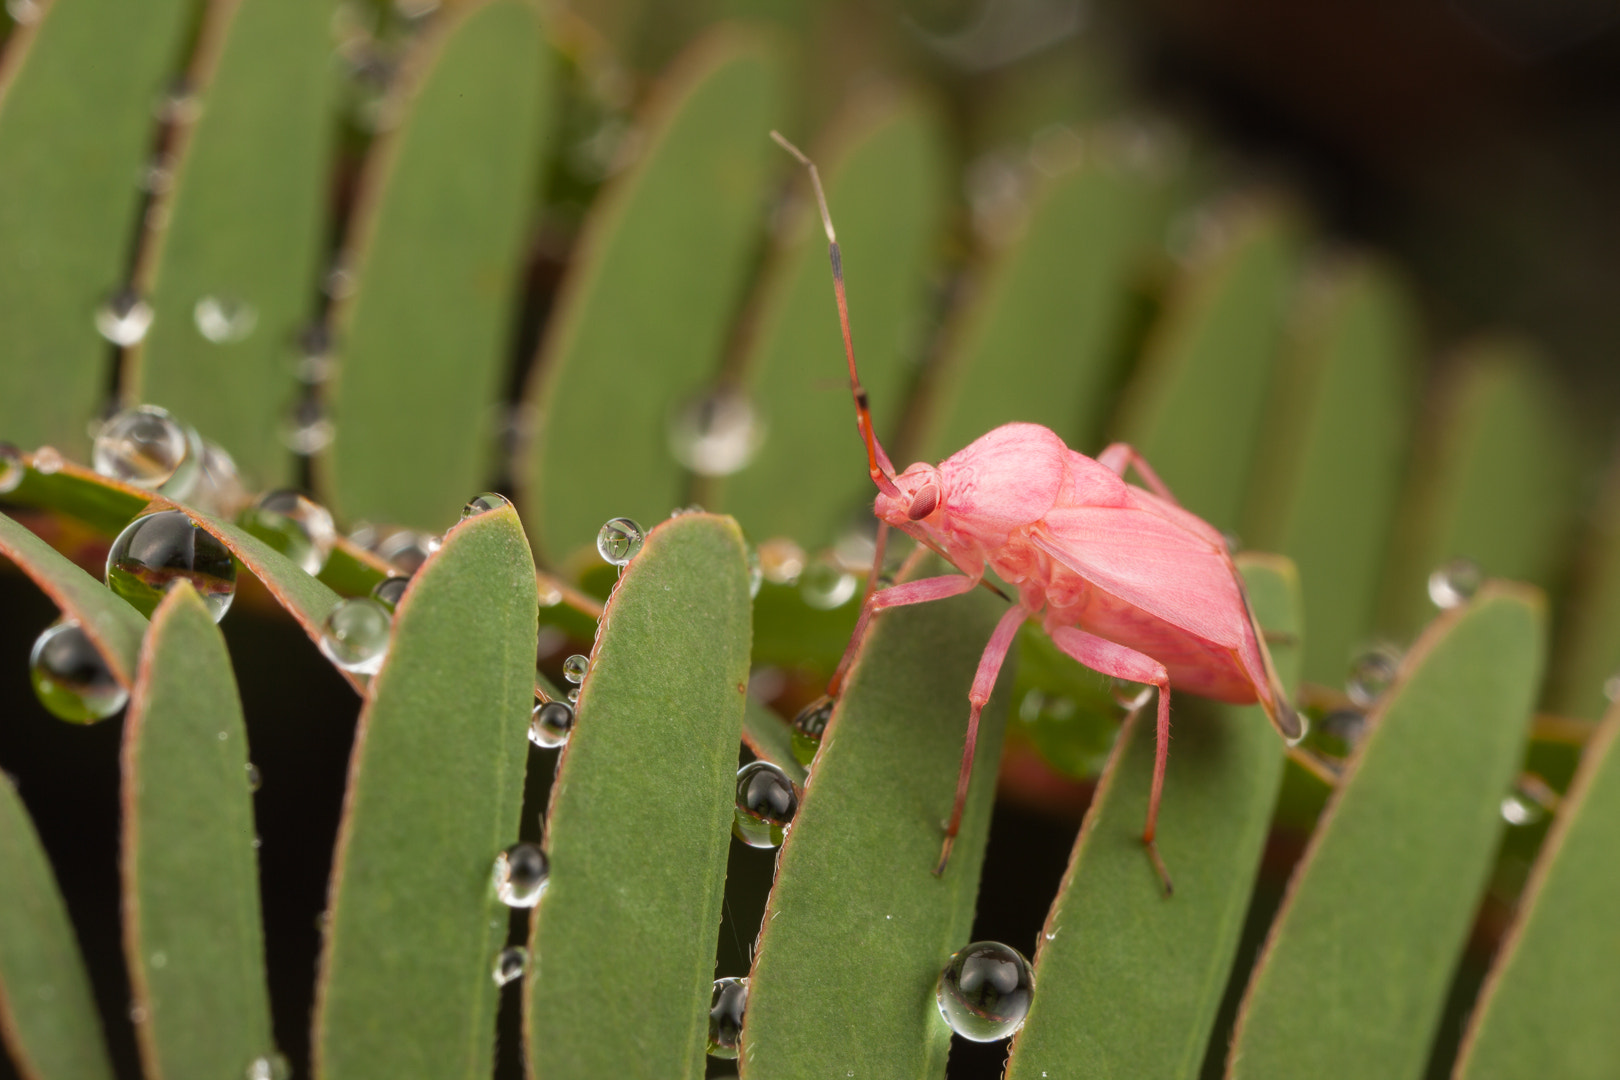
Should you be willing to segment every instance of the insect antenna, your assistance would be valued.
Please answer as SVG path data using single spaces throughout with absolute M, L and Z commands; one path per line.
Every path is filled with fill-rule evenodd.
M 824 230 L 827 237 L 835 291 L 852 392 L 857 412 L 857 425 L 867 451 L 871 479 L 884 494 L 898 497 L 900 493 L 893 482 L 894 470 L 892 464 L 875 436 L 867 394 L 858 376 L 850 326 L 840 250 L 817 167 L 803 152 L 774 129 L 770 136 L 807 169 L 816 197 Z

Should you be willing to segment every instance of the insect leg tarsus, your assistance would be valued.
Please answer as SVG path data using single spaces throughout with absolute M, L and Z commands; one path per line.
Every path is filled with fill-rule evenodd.
M 1153 493 L 1176 506 L 1180 504 L 1168 487 L 1135 448 L 1125 442 L 1111 444 L 1100 453 L 1096 460 L 1123 478 L 1130 467 L 1134 466 L 1138 474 Z

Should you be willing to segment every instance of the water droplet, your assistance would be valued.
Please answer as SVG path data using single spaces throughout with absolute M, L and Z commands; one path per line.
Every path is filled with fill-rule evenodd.
M 572 705 L 576 705 L 579 699 L 581 693 L 580 688 L 576 687 L 569 690 L 566 695 L 568 702 Z
M 1613 703 L 1620 700 L 1620 671 L 1607 678 L 1603 685 L 1603 693 L 1607 701 Z
M 263 780 L 261 771 L 253 762 L 247 762 L 244 767 L 250 791 L 251 792 L 257 792 L 262 786 Z
M 1348 756 L 1364 739 L 1368 729 L 1368 719 L 1365 713 L 1357 709 L 1334 709 L 1323 716 L 1320 724 L 1320 734 L 1330 743 L 1328 750 L 1340 749 L 1340 756 Z M 1336 748 L 1330 745 L 1335 742 L 1340 745 Z
M 834 559 L 841 568 L 852 573 L 867 573 L 873 565 L 876 553 L 876 520 L 869 515 L 863 514 L 862 520 L 841 532 L 835 541 L 832 553 Z
M 9 17 L 18 25 L 31 25 L 37 22 L 43 14 L 44 6 L 39 0 L 6 0 L 6 11 Z
M 136 1003 L 132 1003 L 129 1009 L 129 1017 L 132 1023 L 137 1024 L 141 1024 L 146 1022 L 148 1018 L 148 1012 L 145 1006 Z
M 324 323 L 313 323 L 299 333 L 297 342 L 298 358 L 295 369 L 297 378 L 306 385 L 317 386 L 329 380 L 333 369 L 332 340 L 330 331 Z
M 189 495 L 200 472 L 201 440 L 162 408 L 150 404 L 119 410 L 102 424 L 93 444 L 92 461 L 96 473 L 148 490 L 158 490 L 172 498 L 182 499 Z
M 371 597 L 381 604 L 391 613 L 395 612 L 399 603 L 410 583 L 411 578 L 406 576 L 391 576 L 376 584 L 371 591 Z
M 324 566 L 335 542 L 336 532 L 331 514 L 322 506 L 296 490 L 278 489 L 268 493 L 238 516 L 238 524 L 250 533 L 284 555 L 312 576 L 318 574 Z
M 177 125 L 192 123 L 201 116 L 202 102 L 193 89 L 189 80 L 183 76 L 175 79 L 155 104 L 153 109 L 155 118 L 166 124 Z
M 564 595 L 561 589 L 554 582 L 542 577 L 537 579 L 538 606 L 542 608 L 555 607 L 563 601 Z
M 441 538 L 430 534 L 417 533 L 410 530 L 398 530 L 379 543 L 376 550 L 378 555 L 395 566 L 404 575 L 413 575 L 442 544 Z
M 583 655 L 575 654 L 565 659 L 562 668 L 564 678 L 570 683 L 577 685 L 582 683 L 589 668 L 589 658 Z
M 716 477 L 734 474 L 746 466 L 764 443 L 765 427 L 747 396 L 737 389 L 728 387 L 711 391 L 691 401 L 672 415 L 668 425 L 668 445 L 676 460 L 698 475 Z
M 795 717 L 792 723 L 792 743 L 795 756 L 802 765 L 809 766 L 817 753 L 835 705 L 834 699 L 829 696 L 822 696 L 803 708 Z
M 1360 655 L 1352 663 L 1349 676 L 1346 683 L 1346 693 L 1353 703 L 1362 708 L 1370 708 L 1386 692 L 1397 676 L 1401 658 L 1397 651 L 1387 646 L 1378 646 Z
M 1111 681 L 1111 692 L 1116 703 L 1128 713 L 1132 713 L 1144 707 L 1151 699 L 1155 689 L 1152 685 L 1132 682 L 1114 677 Z
M 129 694 L 113 677 L 102 656 L 75 621 L 64 619 L 51 625 L 35 640 L 30 657 L 31 680 L 39 700 L 55 716 L 72 722 L 89 723 L 111 716 L 124 706 Z
M 282 428 L 282 441 L 293 453 L 306 457 L 315 455 L 328 446 L 334 437 L 335 430 L 331 422 L 325 415 L 318 400 L 307 395 L 296 404 L 287 424 Z
M 166 194 L 172 187 L 174 175 L 171 163 L 166 157 L 159 155 L 141 169 L 138 184 L 141 190 L 154 195 Z
M 234 459 L 222 448 L 211 441 L 203 440 L 198 475 L 190 497 L 191 504 L 220 516 L 233 517 L 251 498 L 241 482 Z
M 1527 801 L 1516 794 L 1511 794 L 1503 798 L 1500 807 L 1501 816 L 1509 824 L 1515 826 L 1526 826 L 1540 821 L 1545 813 L 1539 806 Z
M 526 948 L 518 946 L 511 946 L 503 949 L 496 956 L 492 971 L 493 981 L 497 987 L 503 987 L 521 977 L 527 965 L 528 955 Z
M 132 289 L 125 289 L 108 298 L 95 312 L 94 320 L 97 331 L 110 343 L 123 347 L 135 346 L 144 339 L 153 321 L 154 313 L 150 305 Z
M 715 980 L 711 1000 L 707 1041 L 707 1051 L 710 1056 L 730 1060 L 737 1059 L 748 994 L 748 978 L 729 977 Z
M 347 299 L 357 290 L 357 276 L 345 265 L 339 264 L 332 267 L 328 272 L 323 282 L 323 290 L 330 299 L 337 300 Z
M 253 306 L 237 298 L 211 295 L 198 299 L 193 310 L 194 323 L 199 333 L 210 342 L 217 344 L 226 344 L 242 341 L 251 335 L 257 324 L 258 314 Z
M 148 961 L 150 966 L 155 969 L 161 969 L 167 966 L 168 959 L 167 954 L 162 951 L 154 951 L 150 956 Z
M 197 526 L 187 514 L 178 510 L 166 510 L 138 517 L 123 529 L 110 547 L 104 575 L 109 588 L 150 618 L 166 592 L 178 581 L 187 581 L 196 589 L 217 624 L 231 607 L 236 587 L 236 566 L 230 551 L 216 537 Z
M 1014 948 L 995 942 L 976 942 L 957 952 L 941 973 L 935 994 L 940 1013 L 954 1033 L 974 1042 L 991 1042 L 1013 1035 L 1022 1025 L 1033 997 L 1033 975 L 1028 960 Z
M 538 903 L 548 882 L 549 862 L 544 852 L 535 844 L 525 842 L 513 845 L 498 855 L 494 864 L 493 878 L 497 897 L 508 906 L 516 908 L 532 908 Z
M 503 495 L 492 492 L 486 492 L 477 496 L 466 504 L 462 511 L 460 520 L 464 521 L 491 510 L 508 508 L 513 504 Z
M 797 583 L 805 568 L 806 558 L 804 550 L 794 540 L 784 537 L 777 537 L 761 542 L 758 550 L 762 574 L 766 580 L 778 585 L 792 585 Z
M 1484 574 L 1479 564 L 1465 557 L 1457 557 L 1449 560 L 1430 573 L 1427 583 L 1427 592 L 1432 602 L 1440 609 L 1446 610 L 1460 606 L 1470 600 L 1483 582 Z
M 756 547 L 748 546 L 746 552 L 749 586 L 749 593 L 751 598 L 757 598 L 762 587 L 764 577 L 759 553 Z
M 559 748 L 567 742 L 575 721 L 575 711 L 568 703 L 553 701 L 537 704 L 532 713 L 529 731 L 529 739 L 535 746 L 545 749 Z
M 855 594 L 857 587 L 856 577 L 842 566 L 831 553 L 824 553 L 813 561 L 806 569 L 800 580 L 800 593 L 806 604 L 820 610 L 833 610 L 848 602 Z
M 32 464 L 33 470 L 41 475 L 53 475 L 61 469 L 64 461 L 59 451 L 50 446 L 41 446 L 34 451 Z
M 344 599 L 338 603 L 324 621 L 320 647 L 322 652 L 339 667 L 353 673 L 374 674 L 380 669 L 388 649 L 392 617 L 383 605 L 369 597 Z
M 290 1063 L 279 1051 L 257 1057 L 249 1064 L 244 1074 L 244 1080 L 290 1080 L 292 1073 Z
M 737 773 L 735 810 L 732 831 L 734 836 L 743 843 L 756 848 L 772 848 L 780 846 L 797 810 L 798 798 L 791 781 L 783 770 L 768 761 L 756 760 L 742 767 Z
M 27 472 L 21 451 L 14 445 L 8 442 L 0 442 L 0 495 L 12 493 L 20 485 Z
M 641 549 L 645 535 L 639 525 L 630 518 L 613 518 L 603 525 L 597 537 L 597 548 L 602 558 L 609 563 L 621 567 L 627 565 Z

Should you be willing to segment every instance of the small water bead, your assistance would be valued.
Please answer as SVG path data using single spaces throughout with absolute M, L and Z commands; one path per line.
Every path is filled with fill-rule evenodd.
M 1401 656 L 1392 648 L 1381 646 L 1363 653 L 1353 661 L 1346 684 L 1346 693 L 1353 703 L 1362 708 L 1370 708 L 1386 692 L 1398 674 Z
M 537 704 L 533 711 L 529 728 L 529 739 L 534 745 L 543 749 L 553 749 L 563 746 L 568 740 L 575 722 L 575 712 L 571 705 L 563 702 L 552 701 Z
M 795 756 L 802 765 L 809 766 L 814 759 L 824 736 L 825 730 L 836 704 L 830 696 L 822 696 L 803 708 L 792 721 L 792 743 Z
M 318 453 L 330 444 L 335 434 L 335 428 L 324 412 L 318 399 L 312 396 L 306 396 L 298 401 L 281 431 L 282 443 L 298 456 L 309 457 Z
M 286 1057 L 278 1052 L 274 1052 L 256 1058 L 248 1065 L 244 1075 L 244 1080 L 289 1080 L 292 1076 L 292 1069 Z
M 464 521 L 488 511 L 511 507 L 511 502 L 503 495 L 493 492 L 486 492 L 477 496 L 466 504 L 461 513 L 460 520 Z
M 329 380 L 333 367 L 331 332 L 324 323 L 313 323 L 298 334 L 297 346 L 298 357 L 294 371 L 298 380 L 308 386 L 318 386 Z
M 1605 680 L 1602 688 L 1605 699 L 1612 703 L 1620 701 L 1620 671 Z
M 580 688 L 574 687 L 568 691 L 566 697 L 570 705 L 577 705 L 581 693 Z
M 1511 794 L 1503 798 L 1500 805 L 1500 813 L 1505 822 L 1514 826 L 1525 826 L 1537 823 L 1545 816 L 1544 810 L 1538 805 L 1521 797 L 1517 794 Z
M 641 549 L 645 536 L 640 526 L 632 519 L 620 517 L 612 519 L 603 525 L 597 537 L 597 550 L 606 562 L 621 567 L 627 565 Z
M 61 453 L 52 446 L 41 446 L 35 450 L 32 456 L 32 469 L 41 475 L 53 475 L 59 471 L 64 463 Z
M 511 946 L 501 950 L 496 956 L 492 971 L 493 981 L 497 987 L 504 987 L 522 976 L 528 964 L 528 954 L 525 948 L 518 946 Z
M 1328 750 L 1342 749 L 1341 756 L 1346 756 L 1357 747 L 1364 738 L 1368 729 L 1368 719 L 1365 713 L 1357 709 L 1336 709 L 1329 712 L 1321 719 L 1320 731 L 1329 744 Z
M 335 542 L 336 532 L 331 514 L 322 506 L 296 490 L 280 489 L 267 493 L 238 517 L 238 524 L 296 563 L 308 574 L 316 576 L 324 566 Z
M 388 650 L 391 620 L 389 611 L 376 600 L 367 597 L 344 599 L 338 603 L 324 621 L 320 645 L 321 651 L 341 669 L 358 674 L 374 674 L 380 669 Z
M 442 538 L 429 534 L 416 533 L 410 530 L 398 530 L 381 541 L 375 549 L 378 555 L 395 566 L 404 575 L 413 575 L 442 544 Z
M 27 469 L 21 451 L 14 445 L 8 442 L 0 442 L 0 495 L 12 493 L 20 485 L 26 474 Z
M 245 770 L 250 792 L 257 792 L 262 787 L 263 779 L 261 770 L 252 761 L 245 764 Z
M 391 613 L 395 612 L 399 603 L 410 583 L 411 578 L 404 576 L 391 576 L 376 584 L 371 591 L 371 597 L 386 608 Z
M 209 440 L 203 440 L 198 475 L 190 497 L 190 502 L 197 507 L 223 517 L 233 517 L 251 498 L 242 484 L 234 459 L 222 448 Z
M 747 1004 L 749 986 L 747 978 L 728 977 L 715 980 L 712 992 L 707 1041 L 707 1051 L 710 1056 L 727 1060 L 735 1060 L 738 1056 L 742 1027 Z
M 774 764 L 758 759 L 742 767 L 737 773 L 735 810 L 732 831 L 736 838 L 747 845 L 758 848 L 774 848 L 780 846 L 798 808 L 798 796 L 791 781 L 784 771 Z
M 834 610 L 844 605 L 854 596 L 857 588 L 857 578 L 841 565 L 831 553 L 823 553 L 807 567 L 800 580 L 800 593 L 806 604 L 819 610 Z
M 583 655 L 575 654 L 565 659 L 562 668 L 564 678 L 571 684 L 578 685 L 582 683 L 589 669 L 589 658 Z
M 148 490 L 162 489 L 172 497 L 182 498 L 194 484 L 199 464 L 193 450 L 200 450 L 200 439 L 195 447 L 187 430 L 164 409 L 150 404 L 119 410 L 101 425 L 93 443 L 92 462 L 96 473 Z M 184 487 L 186 492 L 170 491 L 170 487 Z
M 953 1032 L 971 1041 L 990 1042 L 1011 1036 L 1021 1027 L 1029 1009 L 1033 994 L 1033 972 L 1027 959 L 1014 948 L 995 942 L 976 942 L 957 952 L 943 970 L 938 981 L 936 999 L 941 1014 Z
M 735 388 L 722 388 L 705 394 L 689 403 L 671 416 L 668 427 L 668 446 L 678 462 L 698 475 L 716 477 L 735 474 L 751 462 L 765 441 L 765 427 L 747 396 Z
M 224 617 L 234 598 L 237 577 L 235 562 L 229 550 L 216 537 L 197 526 L 187 514 L 178 510 L 164 510 L 137 518 L 123 529 L 110 547 L 105 570 L 106 585 L 149 618 L 167 591 L 178 581 L 187 581 L 195 588 L 216 623 Z
M 497 897 L 508 906 L 516 908 L 530 908 L 536 906 L 544 892 L 549 876 L 549 861 L 544 852 L 535 844 L 525 842 L 513 845 L 498 855 L 494 864 L 493 878 Z
M 210 342 L 217 344 L 227 344 L 242 341 L 249 337 L 257 326 L 258 314 L 253 306 L 237 298 L 213 295 L 208 295 L 198 300 L 193 309 L 194 323 L 199 333 Z
M 40 701 L 54 716 L 71 722 L 88 723 L 107 718 L 123 707 L 129 694 L 115 679 L 99 652 L 75 621 L 64 619 L 51 625 L 35 640 L 30 657 L 31 682 Z
M 749 546 L 746 551 L 750 599 L 757 598 L 762 587 L 764 577 L 759 553 L 756 547 Z
M 792 538 L 778 537 L 761 542 L 758 549 L 761 571 L 766 581 L 780 585 L 792 585 L 797 583 L 804 570 L 807 560 L 804 550 Z
M 1432 602 L 1440 609 L 1447 610 L 1460 606 L 1470 600 L 1483 582 L 1484 572 L 1478 563 L 1466 557 L 1457 557 L 1449 560 L 1430 573 L 1427 582 L 1427 592 Z
M 141 342 L 149 331 L 154 315 L 152 306 L 133 290 L 125 289 L 108 298 L 95 312 L 94 320 L 97 331 L 108 342 L 123 347 L 133 346 Z
M 1156 687 L 1151 685 L 1133 682 L 1115 678 L 1111 682 L 1111 692 L 1116 703 L 1127 712 L 1134 712 L 1146 706 L 1151 699 Z

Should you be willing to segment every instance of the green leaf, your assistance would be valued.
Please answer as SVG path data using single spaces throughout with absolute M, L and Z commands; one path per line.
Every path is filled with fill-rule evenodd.
M 934 462 L 956 452 L 997 425 L 1014 421 L 1036 422 L 1052 429 L 1072 448 L 1091 450 L 1110 406 L 1130 310 L 1129 278 L 1139 270 L 1155 208 L 1155 185 L 1117 160 L 1099 160 L 1043 184 L 1015 241 L 995 257 L 976 301 L 960 313 L 947 333 L 953 344 L 945 362 L 940 398 L 923 441 L 924 457 Z
M 1393 689 L 1388 693 L 1300 862 L 1245 995 L 1228 1061 L 1229 1076 L 1419 1077 L 1423 1074 L 1452 977 L 1490 871 L 1501 827 L 1500 804 L 1517 771 L 1543 662 L 1545 605 L 1538 591 L 1523 586 L 1490 582 L 1470 605 L 1444 614 L 1414 646 Z
M 494 0 L 458 10 L 426 39 L 407 66 L 421 75 L 409 91 L 408 113 L 368 164 L 350 252 L 358 290 L 334 315 L 342 362 L 327 389 L 335 439 L 317 464 L 319 477 L 334 509 L 350 520 L 384 521 L 435 531 L 487 482 L 514 312 L 521 289 L 519 266 L 538 184 L 539 164 L 553 124 L 550 67 L 535 8 L 523 0 Z
M 169 224 L 153 234 L 141 257 L 137 286 L 150 295 L 156 317 L 145 343 L 125 355 L 124 400 L 159 404 L 229 449 L 250 491 L 287 484 L 292 475 L 292 458 L 279 433 L 296 396 L 294 342 L 308 320 L 324 237 L 334 80 L 330 23 L 334 0 L 243 0 L 210 8 L 194 73 L 202 66 L 215 69 L 209 84 L 198 88 L 202 113 L 177 141 L 172 191 L 160 204 Z M 199 332 L 197 306 L 209 299 L 250 307 L 254 324 L 245 338 L 216 343 Z
M 807 775 L 805 768 L 797 759 L 793 750 L 793 733 L 790 724 L 756 699 L 749 695 L 745 708 L 742 738 L 756 757 L 774 764 L 785 771 L 795 784 L 803 785 Z
M 1568 1080 L 1595 1080 L 1620 1074 L 1620 1042 L 1613 1019 L 1620 1014 L 1620 936 L 1614 932 L 1612 902 L 1620 887 L 1620 737 L 1620 710 L 1614 710 L 1588 748 L 1575 784 L 1558 809 L 1558 818 L 1544 845 L 1533 877 L 1520 903 L 1517 923 L 1502 947 L 1476 1007 L 1456 1072 L 1458 1080 L 1488 1080 L 1553 1075 Z
M 28 469 L 17 488 L 6 496 L 6 501 L 68 514 L 109 535 L 114 535 L 143 510 L 152 497 L 151 493 L 102 476 L 81 466 L 65 461 L 48 473 L 38 472 L 32 455 L 27 455 Z
M 690 513 L 662 523 L 648 534 L 644 548 L 626 567 L 610 601 L 579 698 L 577 723 L 562 756 L 545 825 L 551 877 L 532 926 L 533 972 L 525 990 L 526 1038 L 532 1075 L 666 1078 L 703 1076 L 708 1010 L 733 814 L 738 747 L 746 696 L 750 610 L 743 540 L 733 520 Z
M 942 878 L 933 875 L 954 797 L 968 710 L 967 694 L 977 662 L 1005 605 L 980 589 L 966 596 L 885 612 L 875 621 L 830 722 L 794 823 L 784 843 L 751 977 L 742 1059 L 743 1076 L 775 1078 L 857 1076 L 943 1077 L 950 1033 L 939 1016 L 934 997 L 936 979 L 953 952 L 968 943 L 1002 742 L 1010 671 L 982 716 L 969 796 L 954 852 Z M 922 565 L 932 574 L 945 568 L 930 556 Z
M 137 610 L 17 521 L 0 513 L 0 554 L 11 560 L 41 588 L 62 611 L 65 617 L 74 618 L 97 648 L 114 678 L 126 689 L 133 686 L 141 642 L 148 622 Z
M 853 433 L 854 404 L 850 398 L 826 241 L 807 182 L 799 177 L 798 221 L 790 238 L 777 253 L 760 295 L 754 344 L 745 358 L 745 377 L 766 436 L 754 462 L 735 476 L 715 483 L 713 500 L 738 517 L 746 532 L 755 539 L 789 536 L 812 552 L 831 544 L 854 513 L 866 514 L 872 493 L 864 446 Z M 834 123 L 814 148 L 841 245 L 861 378 L 874 405 L 874 423 L 882 438 L 892 434 L 904 409 L 907 384 L 924 341 L 929 272 L 943 222 L 946 168 L 940 121 L 921 101 L 870 95 Z
M 1036 956 L 1036 992 L 1027 1019 L 1010 1052 L 1008 1080 L 1055 1075 L 1197 1077 L 1238 944 L 1277 794 L 1285 750 L 1259 706 L 1220 705 L 1172 693 L 1175 721 L 1159 821 L 1158 846 L 1176 886 L 1173 897 L 1165 897 L 1141 841 L 1153 769 L 1156 708 L 1151 701 L 1129 719 L 1088 811 L 1058 898 L 1049 913 Z M 1267 631 L 1290 641 L 1273 647 L 1273 657 L 1287 686 L 1295 681 L 1301 654 L 1301 589 L 1292 564 L 1277 556 L 1244 556 L 1241 567 L 1256 616 Z
M 1268 389 L 1298 268 L 1299 229 L 1289 214 L 1278 207 L 1258 203 L 1229 209 L 1215 228 L 1224 238 L 1218 251 L 1202 257 L 1181 279 L 1157 326 L 1116 421 L 1120 438 L 1134 445 L 1183 504 L 1221 530 L 1237 527 L 1258 446 Z
M 4 438 L 26 447 L 48 442 L 70 456 L 83 457 L 90 443 L 85 428 L 104 402 L 110 348 L 92 323 L 97 307 L 125 285 L 130 246 L 142 200 L 138 184 L 153 138 L 152 110 L 175 68 L 192 6 L 184 0 L 154 0 L 136 5 L 120 0 L 73 0 L 43 5 L 39 25 L 14 29 L 6 43 L 5 82 L 0 108 L 0 326 L 5 326 L 7 362 L 0 366 L 0 429 Z
M 1548 705 L 1556 712 L 1596 720 L 1610 704 L 1606 682 L 1620 672 L 1620 468 L 1610 476 L 1602 502 L 1593 510 L 1591 522 L 1577 556 L 1573 582 L 1562 597 L 1567 608 L 1558 628 Z
M 1460 358 L 1435 420 L 1421 429 L 1397 521 L 1398 526 L 1380 597 L 1381 629 L 1398 637 L 1411 636 L 1433 610 L 1425 585 L 1430 572 L 1452 558 L 1471 558 L 1490 576 L 1521 580 L 1547 588 L 1556 582 L 1572 532 L 1577 506 L 1580 453 L 1566 407 L 1541 371 L 1543 362 L 1529 345 L 1509 340 L 1485 340 L 1474 343 Z
M 123 857 L 125 947 L 135 1002 L 146 1016 L 135 1028 L 147 1076 L 242 1076 L 251 1062 L 274 1051 L 266 980 L 246 730 L 226 643 L 196 592 L 184 581 L 167 593 L 155 612 L 124 726 Z
M 422 566 L 397 609 L 388 658 L 374 679 L 359 721 L 334 866 L 313 1033 L 316 1078 L 488 1078 L 492 1068 L 497 990 L 490 972 L 507 930 L 507 912 L 493 892 L 491 873 L 496 855 L 517 838 L 534 682 L 536 602 L 532 557 L 516 513 L 507 507 L 470 518 L 448 532 L 443 547 Z
M 342 596 L 366 596 L 379 583 L 396 572 L 384 559 L 348 540 L 339 536 L 318 576 L 320 580 Z
M 1416 318 L 1397 278 L 1377 264 L 1356 261 L 1335 266 L 1302 315 L 1295 341 L 1284 353 L 1273 391 L 1261 420 L 1264 433 L 1242 533 L 1253 547 L 1285 553 L 1298 564 L 1310 634 L 1303 678 L 1324 685 L 1341 685 L 1354 650 L 1365 643 L 1373 627 L 1377 591 L 1404 472 L 1416 388 L 1413 381 L 1419 347 Z
M 112 1080 L 113 1073 L 92 991 L 75 934 L 48 859 L 10 777 L 0 771 L 0 879 L 7 884 L 0 891 L 0 1037 L 22 1075 L 33 1080 Z
M 730 29 L 713 32 L 690 49 L 666 81 L 645 118 L 645 150 L 593 207 L 553 314 L 526 399 L 536 418 L 537 435 L 517 467 L 541 554 L 554 565 L 592 542 L 604 521 L 620 516 L 655 522 L 685 499 L 686 477 L 666 446 L 670 413 L 704 390 L 716 375 L 740 291 L 749 272 L 771 164 L 783 155 L 766 136 L 779 114 L 783 90 L 779 59 L 761 38 Z

